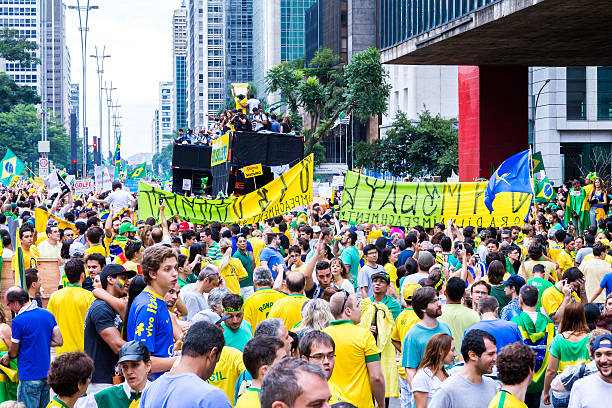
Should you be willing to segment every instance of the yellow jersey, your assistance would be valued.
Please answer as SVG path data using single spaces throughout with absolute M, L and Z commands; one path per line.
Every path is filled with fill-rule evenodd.
M 549 243 L 549 250 L 550 258 L 551 258 L 556 262 L 557 262 L 557 258 L 559 254 L 563 249 L 563 246 L 555 241 L 550 240 Z
M 542 294 L 541 299 L 541 304 L 545 309 L 547 314 L 550 316 L 554 315 L 562 303 L 564 298 L 564 294 L 557 287 L 553 285 L 545 290 Z M 571 297 L 571 302 L 580 302 L 580 299 L 577 293 L 573 290 Z
M 234 294 L 241 295 L 240 285 L 239 281 L 249 276 L 240 260 L 236 258 L 231 258 L 229 264 L 224 268 L 220 270 L 221 277 L 223 278 L 226 283 L 228 290 Z M 218 261 L 214 263 L 218 268 L 221 262 Z
M 310 299 L 302 294 L 291 294 L 275 302 L 270 311 L 268 318 L 278 318 L 282 319 L 287 329 L 291 330 L 296 324 L 302 320 L 301 311 L 303 304 Z
M 86 249 L 84 255 L 86 256 L 93 253 L 97 253 L 100 254 L 105 257 L 105 258 L 109 256 L 108 253 L 107 249 L 103 246 L 99 244 L 96 244 Z
M 400 313 L 395 321 L 393 329 L 391 333 L 391 340 L 396 341 L 400 343 L 400 348 L 403 344 L 403 340 L 410 329 L 420 320 L 412 308 L 407 308 Z M 405 368 L 400 365 L 398 371 L 401 378 L 406 379 L 405 372 Z
M 510 393 L 501 389 L 493 398 L 487 408 L 527 408 L 526 404 L 515 397 Z
M 39 256 L 40 258 L 40 254 L 37 247 L 35 245 L 31 245 L 29 249 L 30 250 L 26 250 L 22 247 L 24 266 L 25 269 L 32 268 L 36 268 L 36 263 Z M 13 272 L 17 270 L 17 250 L 15 250 L 13 255 L 11 259 Z
M 261 408 L 260 399 L 260 389 L 250 387 L 239 397 L 235 406 L 237 408 Z
M 216 365 L 215 370 L 211 376 L 207 381 L 211 384 L 223 390 L 232 404 L 233 405 L 235 390 L 235 385 L 237 380 L 240 375 L 246 368 L 243 362 L 242 352 L 235 348 L 227 346 L 224 346 L 221 353 L 220 359 Z
M 558 254 L 557 258 L 557 262 L 562 273 L 569 268 L 574 267 L 575 263 L 573 258 L 571 254 L 569 253 L 564 249 Z
M 78 285 L 72 284 L 68 284 L 66 287 L 54 292 L 51 296 L 47 307 L 48 311 L 54 315 L 63 338 L 63 345 L 56 348 L 56 354 L 59 355 L 70 352 L 80 351 L 84 351 L 84 332 L 85 318 L 88 308 L 95 299 L 91 292 Z
M 584 257 L 581 264 L 588 260 L 593 259 L 594 259 L 594 255 L 591 253 Z M 612 264 L 612 256 L 610 255 L 606 255 L 605 260 L 607 262 L 610 264 Z
M 46 406 L 46 408 L 68 408 L 68 405 L 59 399 L 57 395 L 55 395 Z
M 264 240 L 260 238 L 254 237 L 252 237 L 247 239 L 248 242 L 250 242 L 253 250 L 253 254 L 254 260 L 256 266 L 260 266 L 260 254 L 262 250 L 266 245 Z
M 256 291 L 245 300 L 243 308 L 244 312 L 244 319 L 249 322 L 254 332 L 259 323 L 267 318 L 272 307 L 275 302 L 280 299 L 286 297 L 285 294 L 270 288 L 264 288 Z
M 342 401 L 348 402 L 360 408 L 374 408 L 373 396 L 366 363 L 380 361 L 380 355 L 374 337 L 370 331 L 356 325 L 348 320 L 332 321 L 329 326 L 323 330 L 332 337 L 335 343 L 336 360 L 333 372 L 329 381 L 330 385 L 337 393 L 336 397 Z

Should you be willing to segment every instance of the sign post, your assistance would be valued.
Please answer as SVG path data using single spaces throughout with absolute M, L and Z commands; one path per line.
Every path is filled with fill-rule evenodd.
M 49 162 L 48 158 L 44 157 L 40 157 L 38 162 L 39 166 L 39 177 L 43 178 L 49 176 Z

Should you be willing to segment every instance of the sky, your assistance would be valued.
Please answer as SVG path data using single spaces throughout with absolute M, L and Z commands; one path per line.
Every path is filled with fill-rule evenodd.
M 90 0 L 90 5 L 99 5 L 99 9 L 90 11 L 87 44 L 87 120 L 91 146 L 92 136 L 99 134 L 99 109 L 98 76 L 96 72 L 96 59 L 88 56 L 95 53 L 96 45 L 101 56 L 104 46 L 109 57 L 104 60 L 104 80 L 109 88 L 112 80 L 114 105 L 119 104 L 122 128 L 121 152 L 124 159 L 134 154 L 152 151 L 151 138 L 151 126 L 154 110 L 159 106 L 159 81 L 172 81 L 172 11 L 180 6 L 181 0 Z M 82 68 L 81 45 L 77 10 L 66 9 L 66 36 L 71 58 L 71 82 L 82 84 Z M 103 93 L 103 151 L 107 152 L 107 121 L 106 94 Z M 66 5 L 76 5 L 76 0 L 64 0 Z M 88 0 L 81 0 L 80 5 L 86 4 Z M 114 151 L 114 144 L 110 151 Z

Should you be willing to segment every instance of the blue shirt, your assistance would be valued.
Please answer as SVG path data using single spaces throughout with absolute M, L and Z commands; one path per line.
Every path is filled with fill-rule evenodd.
M 270 123 L 271 129 L 269 129 L 273 132 L 280 133 L 281 128 L 280 124 L 277 120 L 271 119 L 270 118 Z
M 402 250 L 398 256 L 397 265 L 399 266 L 397 267 L 405 265 L 406 262 L 408 258 L 413 257 L 414 253 L 414 251 L 410 249 L 404 249 L 403 252 Z
M 279 264 L 284 266 L 284 259 L 278 250 L 270 246 L 265 246 L 260 253 L 260 262 L 265 261 L 267 262 L 267 267 L 271 272 L 274 279 L 275 279 L 277 274 L 274 270 L 273 267 Z
M 26 308 L 19 312 L 17 316 L 12 320 L 11 327 L 12 330 L 11 341 L 19 344 L 18 358 L 18 374 L 19 380 L 25 381 L 32 380 L 39 380 L 47 377 L 50 365 L 50 347 L 53 330 L 57 325 L 55 318 L 50 312 L 37 306 L 36 302 L 31 302 Z
M 127 337 L 128 341 L 135 340 L 143 342 L 153 356 L 165 358 L 173 356 L 173 349 L 174 345 L 172 324 L 168 308 L 165 302 L 164 298 L 146 288 L 134 299 L 130 309 L 127 327 Z
M 521 342 L 523 341 L 520 331 L 516 323 L 499 319 L 495 319 L 493 320 L 482 320 L 468 328 L 464 333 L 464 337 L 470 331 L 476 329 L 482 330 L 492 335 L 496 340 L 496 345 L 498 353 L 504 346 L 518 341 Z
M 522 310 L 521 310 L 518 297 L 513 299 L 501 310 L 500 317 L 500 319 L 504 320 L 509 321 L 514 317 L 520 314 L 521 314 Z
M 606 298 L 612 291 L 612 273 L 609 273 L 603 276 L 601 283 L 600 281 L 600 287 L 605 289 L 606 291 Z
M 435 328 L 431 329 L 424 327 L 419 323 L 415 324 L 407 333 L 403 341 L 402 352 L 402 367 L 417 369 L 423 357 L 428 342 L 433 335 L 440 333 L 445 333 L 452 336 L 449 326 L 447 324 L 438 321 L 438 324 Z
M 188 373 L 173 375 L 166 373 L 150 384 L 143 392 L 140 401 L 139 407 L 144 408 L 169 408 L 182 407 L 205 408 L 231 408 L 232 406 L 229 401 L 223 390 L 212 385 L 203 380 L 194 373 Z

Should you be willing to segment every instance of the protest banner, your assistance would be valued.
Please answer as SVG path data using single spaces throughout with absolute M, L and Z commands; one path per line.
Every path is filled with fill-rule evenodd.
M 138 191 L 138 187 L 141 179 L 139 178 L 133 179 L 129 179 L 129 178 L 125 180 L 125 185 L 126 189 L 132 193 L 134 193 Z
M 241 169 L 245 177 L 246 178 L 250 178 L 258 176 L 263 174 L 263 171 L 262 166 L 259 162 L 259 164 L 255 164 L 246 166 Z
M 94 171 L 95 179 L 95 187 L 96 191 L 101 192 L 108 191 L 112 189 L 112 184 L 114 176 L 115 170 L 115 166 L 96 166 Z
M 70 228 L 74 231 L 76 225 L 56 216 L 52 215 L 47 211 L 40 208 L 35 208 L 35 227 L 38 233 L 42 233 L 46 231 L 47 224 L 49 219 L 52 218 L 57 222 L 60 229 Z
M 470 225 L 476 227 L 504 227 L 522 224 L 530 208 L 531 194 L 500 192 L 492 204 L 494 209 L 492 213 L 485 207 L 484 200 L 487 182 L 451 183 L 410 183 L 378 179 L 349 171 L 346 175 L 339 219 L 351 222 L 380 224 L 395 226 L 411 226 L 420 225 L 432 229 L 435 223 L 452 219 L 458 227 Z
M 211 156 L 211 167 L 221 164 L 227 161 L 228 157 L 229 139 L 231 133 L 228 132 L 217 139 L 213 142 Z
M 74 195 L 78 196 L 88 194 L 94 191 L 94 180 L 90 179 L 84 179 L 80 180 L 75 180 L 73 184 Z
M 153 187 L 141 182 L 139 189 L 139 216 L 141 220 L 150 217 L 159 218 L 159 200 L 163 198 L 165 205 L 165 213 L 168 219 L 176 214 L 183 220 L 198 223 L 208 223 L 214 221 L 218 221 L 224 224 L 235 223 L 243 225 L 263 221 L 285 213 L 298 206 L 310 203 L 313 198 L 312 188 L 313 166 L 313 155 L 309 155 L 276 179 L 256 190 L 243 196 L 219 200 L 205 200 L 173 194 Z

